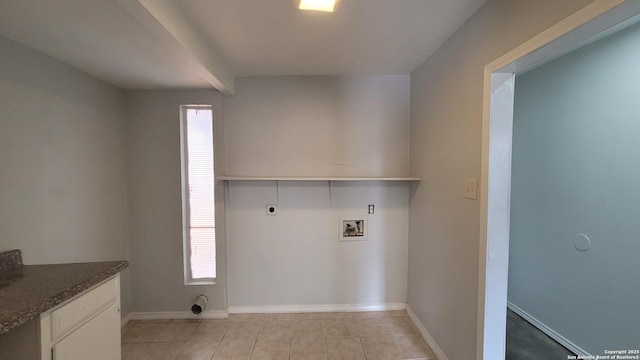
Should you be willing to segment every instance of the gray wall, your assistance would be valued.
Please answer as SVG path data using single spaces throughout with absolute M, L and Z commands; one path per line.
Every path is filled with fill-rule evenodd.
M 402 304 L 406 302 L 408 223 L 408 183 L 367 182 L 343 183 L 334 181 L 332 191 L 327 181 L 311 182 L 230 182 L 227 201 L 229 306 L 300 305 L 369 305 Z M 401 76 L 313 77 L 286 76 L 238 78 L 236 84 L 236 95 L 224 99 L 224 110 L 226 137 L 227 175 L 327 176 L 408 176 L 409 76 Z M 368 241 L 338 242 L 339 216 L 367 214 L 367 204 L 376 204 L 376 213 L 368 217 Z M 265 204 L 280 203 L 279 216 L 265 216 Z
M 491 0 L 434 54 L 411 75 L 411 173 L 424 179 L 412 188 L 409 229 L 409 270 L 408 303 L 450 360 L 475 359 L 477 324 L 479 221 L 479 202 L 463 199 L 464 177 L 480 178 L 482 103 L 484 66 L 525 41 L 588 4 L 589 0 L 541 1 L 519 0 Z
M 342 77 L 332 76 L 297 76 L 241 77 L 236 80 L 236 94 L 224 98 L 227 147 L 227 175 L 366 176 L 406 176 L 409 171 L 409 76 L 403 75 Z
M 408 184 L 380 182 L 334 182 L 332 190 L 327 181 L 311 182 L 281 182 L 277 188 L 274 181 L 260 182 L 230 182 L 227 215 L 228 232 L 229 306 L 300 305 L 374 305 L 405 304 L 407 291 Z M 338 241 L 340 216 L 367 215 L 367 204 L 375 204 L 375 214 L 366 217 L 368 236 L 366 241 Z M 278 216 L 265 216 L 265 205 L 279 203 Z
M 634 349 L 640 341 L 638 330 L 640 291 L 638 285 L 640 242 L 637 237 L 640 232 L 640 195 L 638 191 L 640 142 L 640 81 L 640 24 L 519 76 L 516 81 L 513 150 L 509 284 L 509 301 L 592 355 L 602 355 L 605 349 Z M 583 253 L 573 246 L 581 232 L 591 239 L 592 249 Z
M 129 212 L 129 229 L 131 256 L 132 312 L 189 311 L 195 297 L 204 293 L 209 299 L 207 310 L 226 310 L 226 258 L 224 217 L 223 188 L 219 182 L 216 186 L 217 279 L 215 285 L 198 286 L 184 285 L 183 264 L 183 247 L 181 205 L 180 116 L 180 105 L 191 104 L 212 104 L 214 118 L 215 168 L 216 174 L 222 174 L 224 167 L 224 125 L 222 107 L 222 95 L 213 90 L 167 90 L 147 91 L 126 91 L 128 123 L 127 131 Z
M 126 225 L 125 122 L 123 95 L 119 90 L 94 79 L 69 66 L 28 48 L 0 37 L 0 250 L 22 249 L 25 264 L 98 261 L 128 259 Z M 128 275 L 126 270 L 123 276 L 123 313 L 127 312 L 129 297 L 127 281 Z

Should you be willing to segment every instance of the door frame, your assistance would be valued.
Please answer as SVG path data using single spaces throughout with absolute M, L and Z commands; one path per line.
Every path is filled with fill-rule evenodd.
M 613 32 L 620 26 L 640 14 L 640 0 L 597 0 L 487 65 L 484 71 L 480 205 L 480 235 L 479 260 L 477 338 L 476 360 L 505 359 L 506 327 L 510 208 L 511 165 L 513 116 L 513 104 L 516 74 L 563 55 L 589 42 Z

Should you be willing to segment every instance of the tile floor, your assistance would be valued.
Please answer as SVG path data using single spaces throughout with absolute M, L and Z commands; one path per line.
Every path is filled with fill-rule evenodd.
M 269 359 L 298 360 L 332 360 L 347 359 L 378 360 L 437 359 L 433 352 L 422 338 L 405 311 L 382 311 L 384 312 L 267 314 L 237 314 L 223 320 L 176 320 L 130 321 L 122 330 L 122 360 L 265 360 Z

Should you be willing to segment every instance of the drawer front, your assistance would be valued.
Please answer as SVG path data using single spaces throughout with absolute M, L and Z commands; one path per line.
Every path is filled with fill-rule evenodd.
M 117 282 L 114 278 L 80 296 L 74 300 L 51 313 L 51 340 L 55 341 L 82 324 L 110 305 L 116 302 L 118 294 Z
M 120 317 L 117 305 L 113 303 L 105 310 L 77 329 L 53 346 L 53 360 L 121 360 L 120 328 Z

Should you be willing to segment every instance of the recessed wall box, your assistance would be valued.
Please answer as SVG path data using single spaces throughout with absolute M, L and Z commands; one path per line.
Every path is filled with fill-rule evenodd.
M 266 207 L 266 214 L 270 216 L 274 216 L 278 214 L 278 205 L 276 204 L 267 204 Z

